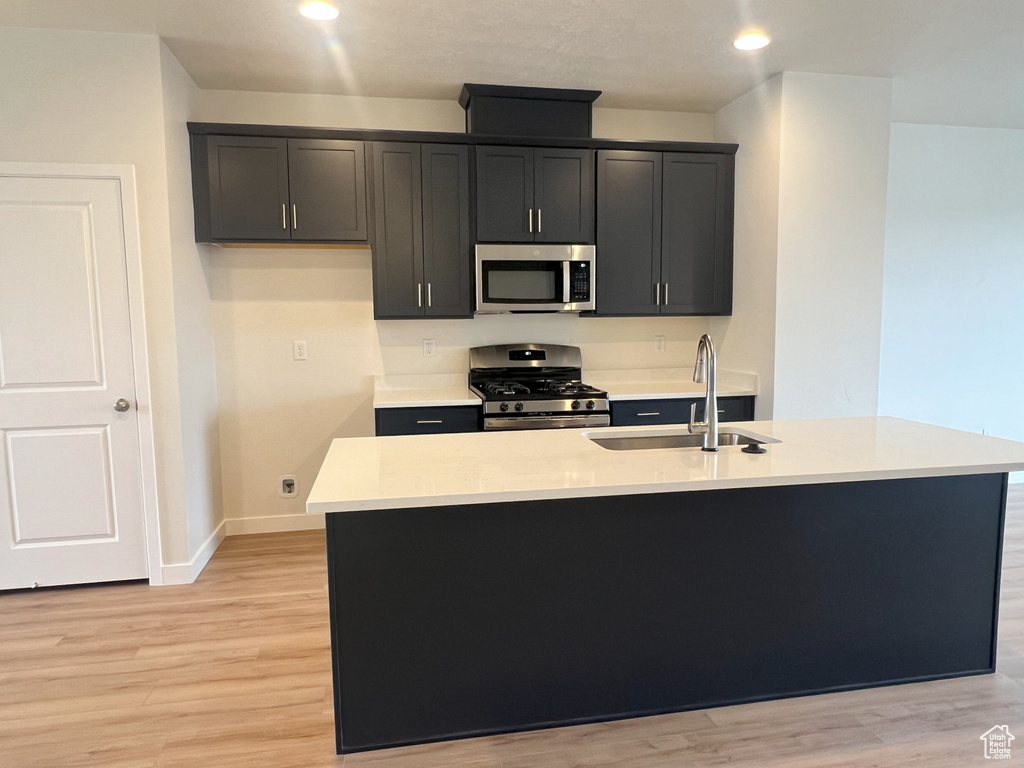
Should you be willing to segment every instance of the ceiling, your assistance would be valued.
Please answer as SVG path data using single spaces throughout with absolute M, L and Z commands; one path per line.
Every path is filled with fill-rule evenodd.
M 774 74 L 785 70 L 894 78 L 894 120 L 1024 128 L 1024 0 L 433 0 L 335 0 L 341 16 L 333 22 L 312 22 L 297 14 L 298 0 L 4 0 L 0 5 L 0 25 L 159 34 L 201 88 L 358 95 L 454 100 L 464 82 L 602 89 L 598 107 L 712 112 Z M 773 44 L 761 52 L 737 52 L 730 43 L 737 33 L 749 27 L 760 27 L 773 38 Z

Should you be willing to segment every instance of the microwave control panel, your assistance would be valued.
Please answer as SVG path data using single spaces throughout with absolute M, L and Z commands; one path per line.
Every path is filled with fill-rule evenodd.
M 570 287 L 570 295 L 569 300 L 573 303 L 590 301 L 591 272 L 591 263 L 588 261 L 570 261 L 569 265 Z

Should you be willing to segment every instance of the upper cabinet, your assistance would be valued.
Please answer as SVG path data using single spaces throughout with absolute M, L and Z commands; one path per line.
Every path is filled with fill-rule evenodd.
M 603 315 L 729 315 L 732 309 L 733 221 L 733 155 L 702 153 L 666 153 L 623 150 L 602 150 L 598 152 L 597 191 L 597 313 Z
M 373 243 L 374 271 L 374 313 L 376 318 L 467 317 L 472 316 L 471 251 L 469 216 L 469 154 L 467 146 L 379 142 L 372 145 L 372 173 L 375 220 Z
M 289 178 L 292 240 L 331 241 L 367 241 L 366 190 L 364 148 L 363 142 L 332 140 L 310 140 L 290 139 L 288 143 Z
M 245 136 L 195 135 L 193 139 L 193 189 L 195 201 L 196 238 L 198 242 L 255 242 L 278 241 L 332 242 L 365 242 L 367 238 L 366 184 L 363 143 L 359 141 L 269 138 Z
M 372 244 L 376 318 L 473 317 L 473 244 L 481 243 L 596 244 L 596 316 L 727 315 L 732 312 L 734 171 L 736 145 L 525 136 L 521 139 L 507 136 L 190 123 L 196 236 L 198 243 L 291 245 Z M 496 87 L 480 85 L 475 97 L 491 98 Z
M 594 242 L 594 150 L 580 149 L 479 146 L 477 150 L 477 239 L 481 242 L 522 242 L 588 244 Z

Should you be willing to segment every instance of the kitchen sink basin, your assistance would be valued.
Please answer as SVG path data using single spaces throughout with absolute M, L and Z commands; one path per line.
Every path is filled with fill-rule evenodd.
M 646 432 L 641 434 L 616 434 L 586 433 L 585 436 L 601 447 L 610 450 L 633 450 L 687 448 L 702 448 L 705 437 L 701 434 L 691 434 L 687 432 L 654 434 Z M 779 441 L 767 437 L 726 430 L 721 430 L 718 436 L 719 447 L 730 446 L 756 446 Z

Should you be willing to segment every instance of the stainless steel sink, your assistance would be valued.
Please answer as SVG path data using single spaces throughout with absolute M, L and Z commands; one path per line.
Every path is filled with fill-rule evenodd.
M 681 433 L 620 435 L 587 433 L 586 437 L 601 447 L 610 450 L 632 450 L 686 448 L 699 448 L 703 446 L 704 438 L 702 434 Z M 760 445 L 779 441 L 769 438 L 729 431 L 720 431 L 718 437 L 718 446 L 737 446 Z

